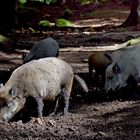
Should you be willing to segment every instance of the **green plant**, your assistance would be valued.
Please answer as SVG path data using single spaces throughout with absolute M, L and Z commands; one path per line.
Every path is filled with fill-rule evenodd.
M 73 25 L 72 22 L 62 18 L 58 19 L 57 18 L 55 25 L 58 27 L 68 27 Z
M 127 46 L 133 45 L 139 43 L 140 43 L 140 37 L 133 39 L 131 39 L 126 42 Z
M 43 20 L 39 22 L 39 25 L 45 27 L 51 27 L 51 23 L 47 20 Z
M 59 0 L 44 0 L 46 4 L 49 4 L 57 2 Z
M 24 4 L 28 1 L 26 0 L 19 0 L 20 5 L 21 4 Z
M 57 2 L 59 0 L 27 0 L 30 1 L 34 1 L 44 3 L 49 5 L 49 4 Z M 26 0 L 19 0 L 19 3 L 22 5 L 26 3 L 28 1 Z
M 80 0 L 81 5 L 84 5 L 89 4 L 94 0 Z

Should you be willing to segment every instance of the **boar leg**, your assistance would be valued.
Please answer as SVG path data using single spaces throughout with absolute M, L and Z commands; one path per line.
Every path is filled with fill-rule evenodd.
M 59 105 L 60 95 L 59 95 L 56 100 L 56 101 L 55 105 L 54 110 L 50 115 L 51 116 L 56 115 L 58 110 Z
M 64 112 L 64 116 L 68 115 L 69 101 L 71 91 L 73 82 L 74 75 L 72 74 L 73 75 L 69 75 L 67 78 L 67 83 L 63 86 L 65 87 L 61 87 L 61 94 L 59 94 L 63 96 L 61 96 L 64 100 L 64 110 L 63 114 Z
M 139 99 L 140 99 L 139 87 L 138 86 L 136 81 L 132 84 L 132 88 L 134 93 L 134 98 Z
M 100 73 L 102 72 L 97 72 L 96 74 L 96 78 L 95 79 L 97 80 L 95 80 L 97 83 L 97 87 L 100 88 L 104 87 L 105 79 L 105 74 L 104 73 L 106 72 Z
M 138 98 L 139 100 L 140 97 L 138 83 L 138 79 L 135 78 L 135 80 L 133 76 L 129 76 L 128 80 L 127 81 L 128 86 L 132 87 L 130 88 L 132 89 L 134 98 Z M 130 85 L 131 85 L 132 86 L 130 86 Z
M 90 89 L 94 88 L 92 87 L 95 86 L 95 82 L 94 84 L 95 80 L 95 75 L 96 73 L 94 69 L 92 69 L 94 68 L 89 66 L 89 75 L 88 84 Z
M 54 110 L 54 115 L 58 114 L 57 113 L 57 112 L 59 105 L 59 96 L 58 99 L 57 98 Z
M 39 97 L 37 99 L 36 97 L 37 107 L 38 113 L 38 117 L 42 119 L 43 115 L 43 108 L 44 106 L 43 99 Z
M 69 101 L 69 96 L 66 90 L 64 88 L 62 91 L 62 96 L 64 100 L 64 116 L 67 116 L 68 115 Z

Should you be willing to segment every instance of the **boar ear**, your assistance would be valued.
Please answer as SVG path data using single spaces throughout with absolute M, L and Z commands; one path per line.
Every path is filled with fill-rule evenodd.
M 109 53 L 105 53 L 104 55 L 110 62 L 111 64 L 113 60 L 110 54 Z
M 22 60 L 24 60 L 27 55 L 28 54 L 23 54 L 22 56 Z
M 119 63 L 115 63 L 115 66 L 114 64 L 112 71 L 113 69 L 114 74 L 116 74 L 120 73 L 120 68 L 118 64 Z
M 0 88 L 2 88 L 4 86 L 3 83 L 0 83 Z
M 10 94 L 12 98 L 13 98 L 17 96 L 17 86 L 16 88 L 15 86 L 11 88 L 9 92 L 9 96 Z

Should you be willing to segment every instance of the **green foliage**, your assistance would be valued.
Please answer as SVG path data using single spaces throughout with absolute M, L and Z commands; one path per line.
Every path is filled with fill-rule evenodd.
M 81 5 L 84 5 L 89 4 L 94 0 L 80 0 Z
M 8 38 L 2 35 L 0 35 L 0 43 L 5 44 L 3 43 L 7 42 Z
M 31 1 L 35 1 L 44 3 L 46 1 L 44 0 L 29 0 Z
M 110 0 L 79 0 L 81 4 L 81 5 L 92 4 L 93 2 L 96 3 L 104 3 Z
M 19 8 L 22 9 L 26 6 L 23 5 L 28 1 L 26 0 L 19 0 Z
M 140 37 L 137 38 L 129 40 L 126 42 L 127 46 L 133 45 L 139 43 L 140 43 Z
M 55 21 L 56 28 L 57 27 L 69 27 L 73 25 L 72 22 L 62 18 L 58 19 Z M 38 24 L 43 27 L 50 27 L 53 25 L 47 20 L 43 20 L 38 23 Z
M 0 44 L 2 44 L 0 47 L 4 46 L 4 49 L 7 49 L 5 48 L 9 49 L 13 47 L 13 41 L 9 38 L 2 35 L 0 35 Z
M 32 33 L 36 33 L 36 30 L 31 27 L 29 27 L 29 29 Z
M 68 27 L 73 25 L 72 22 L 62 18 L 58 19 L 57 18 L 55 25 L 58 27 Z
M 44 0 L 46 3 L 47 4 L 55 3 L 57 0 Z
M 19 0 L 20 5 L 21 4 L 24 4 L 28 1 L 26 0 Z
M 48 4 L 53 3 L 54 3 L 58 0 L 29 0 L 31 1 L 35 1 Z
M 39 22 L 39 25 L 45 27 L 51 27 L 51 23 L 47 20 L 43 20 Z
M 30 1 L 34 1 L 44 3 L 50 5 L 48 4 L 54 3 L 59 0 L 27 0 Z M 24 4 L 28 1 L 26 0 L 19 0 L 19 3 L 23 5 Z

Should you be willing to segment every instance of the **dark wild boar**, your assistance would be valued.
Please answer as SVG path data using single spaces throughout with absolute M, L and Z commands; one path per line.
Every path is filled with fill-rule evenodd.
M 89 87 L 95 86 L 99 86 L 99 83 L 101 87 L 104 87 L 105 79 L 105 71 L 108 65 L 112 63 L 112 61 L 118 59 L 121 54 L 127 50 L 135 48 L 140 45 L 140 43 L 128 46 L 127 45 L 129 44 L 124 43 L 117 46 L 119 46 L 119 49 L 115 50 L 99 51 L 94 51 L 88 58 L 89 75 Z M 99 78 L 100 77 L 102 78 Z
M 32 60 L 34 60 L 47 57 L 58 57 L 59 53 L 59 45 L 56 40 L 50 37 L 47 38 L 42 40 L 32 47 L 32 48 L 29 53 L 29 54 L 26 55 L 24 59 L 23 57 L 23 63 L 26 63 Z
M 105 70 L 106 67 L 109 62 L 110 64 L 110 60 L 106 57 L 103 55 L 105 55 L 105 51 L 96 51 L 92 53 L 88 58 L 88 62 L 89 76 L 89 85 L 90 89 L 94 84 L 94 87 L 96 83 L 97 84 L 96 86 L 98 85 L 97 80 L 98 82 L 98 76 L 100 75 L 104 76 Z
M 117 51 L 94 51 L 90 56 L 89 54 L 88 61 L 89 77 L 89 87 L 92 88 L 94 86 L 99 86 L 99 84 L 102 88 L 104 86 L 105 78 L 105 71 L 107 66 L 112 62 L 112 58 L 111 58 L 112 56 L 114 60 L 115 59 L 119 56 L 121 52 L 120 50 L 115 50 Z M 100 77 L 102 78 L 99 78 Z
M 132 46 L 127 49 L 124 50 L 118 58 L 113 60 L 113 64 L 112 62 L 107 68 L 105 73 L 106 77 L 105 86 L 105 91 L 108 92 L 111 90 L 116 91 L 114 90 L 119 89 L 126 86 L 129 79 L 129 78 L 132 79 L 133 77 L 133 82 L 134 80 L 137 85 L 140 81 L 140 48 L 140 44 L 135 44 L 137 45 Z M 136 93 L 137 91 L 138 87 L 136 84 Z

